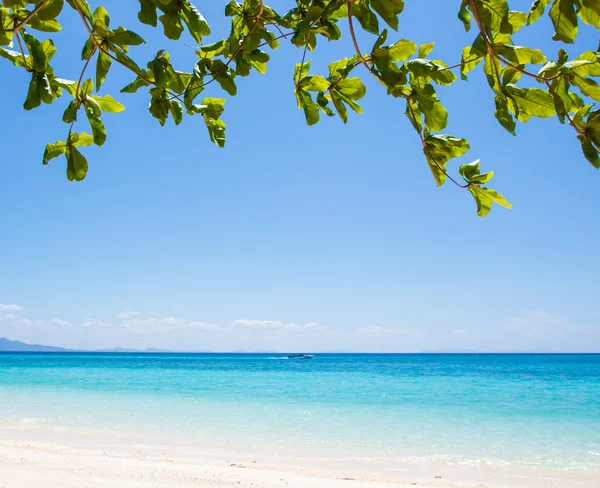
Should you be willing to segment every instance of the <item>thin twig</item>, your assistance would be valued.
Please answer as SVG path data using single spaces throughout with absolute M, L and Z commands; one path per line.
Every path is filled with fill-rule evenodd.
M 549 92 L 553 97 L 559 106 L 562 110 L 569 123 L 576 131 L 579 135 L 583 136 L 586 140 L 588 139 L 587 134 L 578 127 L 570 116 L 568 111 L 564 105 L 563 101 L 560 98 L 554 91 L 552 87 L 549 82 L 545 82 L 546 87 L 548 88 Z
M 389 87 L 371 67 L 361 52 L 356 37 L 353 24 L 352 3 L 355 0 L 348 0 L 348 18 L 350 34 L 355 48 L 356 53 L 360 61 L 365 67 L 386 89 L 390 90 L 390 88 L 406 100 L 408 110 L 410 111 L 414 120 L 417 120 L 412 107 L 409 102 L 410 97 L 399 91 L 393 87 Z M 421 131 L 417 131 L 426 156 L 445 174 L 447 178 L 460 188 L 467 188 L 469 185 L 462 185 L 449 175 L 443 166 L 438 163 L 428 150 L 426 142 L 422 135 Z
M 480 16 L 475 4 L 475 0 L 469 0 L 469 6 L 485 44 L 489 55 L 494 58 L 503 63 L 503 64 L 520 73 L 533 78 L 538 81 L 545 82 L 551 81 L 563 75 L 561 71 L 556 75 L 552 77 L 543 77 L 527 71 L 526 70 L 515 65 L 498 54 L 495 51 L 487 33 L 483 27 Z M 497 77 L 499 82 L 499 76 L 496 70 Z
M 27 67 L 27 60 L 23 47 L 19 32 L 18 31 L 14 34 L 17 39 L 20 50 L 23 59 L 25 71 L 31 72 L 32 70 Z
M 85 63 L 79 78 L 76 87 L 76 96 L 77 100 L 82 101 L 79 96 L 79 91 L 81 83 L 83 79 L 84 74 L 94 54 L 95 54 L 96 48 L 94 48 L 94 49 L 90 55 L 87 59 Z
M 47 4 L 48 0 L 44 0 L 30 13 L 28 14 L 26 18 L 14 27 L 12 31 L 15 35 L 33 16 Z
M 186 91 L 190 90 L 194 90 L 199 88 L 203 88 L 215 81 L 229 66 L 234 60 L 242 49 L 244 45 L 247 40 L 258 26 L 259 22 L 261 21 L 261 17 L 263 10 L 263 0 L 259 0 L 259 12 L 251 18 L 255 18 L 255 21 L 248 33 L 242 40 L 234 53 L 224 65 L 216 74 L 212 74 L 212 78 L 207 82 L 190 88 L 191 87 L 186 88 Z M 179 93 L 181 94 L 171 96 L 170 100 L 177 98 L 186 92 Z
M 554 76 L 548 78 L 539 76 L 529 72 L 519 67 L 514 65 L 495 52 L 487 34 L 484 29 L 478 12 L 475 5 L 475 0 L 469 0 L 470 7 L 482 37 L 487 47 L 488 53 L 494 58 L 505 64 L 507 66 L 514 70 L 544 83 L 548 90 L 550 95 L 552 96 L 557 104 L 562 110 L 569 123 L 576 131 L 581 136 L 588 140 L 587 134 L 583 131 L 575 124 L 564 104 L 560 98 L 555 92 L 550 83 L 552 81 L 563 75 L 564 73 L 560 72 Z
M 116 62 L 125 67 L 134 73 L 134 74 L 147 83 L 152 85 L 156 85 L 156 82 L 144 76 L 140 73 L 133 69 L 113 55 L 99 43 L 89 25 L 88 26 L 88 22 L 80 8 L 76 0 L 73 4 L 78 12 L 88 33 L 90 38 L 94 44 L 94 48 L 100 51 Z M 177 99 L 183 103 L 183 100 L 176 94 L 172 92 L 167 90 L 170 95 L 172 95 L 171 99 Z M 93 52 L 88 59 L 88 63 L 93 55 Z
M 290 36 L 294 34 L 294 32 L 288 32 L 290 33 L 285 33 L 269 41 L 266 41 L 262 43 L 257 46 L 257 49 L 266 45 L 269 45 L 274 42 L 280 39 L 289 37 Z

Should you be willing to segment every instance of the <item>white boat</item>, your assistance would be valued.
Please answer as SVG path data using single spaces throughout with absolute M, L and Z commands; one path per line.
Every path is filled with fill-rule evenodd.
M 312 359 L 313 357 L 313 355 L 301 353 L 299 354 L 288 355 L 288 359 Z

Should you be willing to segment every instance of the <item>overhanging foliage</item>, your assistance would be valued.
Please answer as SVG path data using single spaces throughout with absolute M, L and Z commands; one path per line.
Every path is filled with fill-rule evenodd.
M 451 66 L 430 57 L 434 43 L 419 46 L 407 39 L 388 41 L 388 28 L 397 31 L 405 0 L 289 0 L 291 10 L 280 15 L 261 0 L 232 1 L 225 7 L 225 16 L 231 18 L 231 30 L 228 38 L 206 44 L 211 29 L 199 10 L 189 0 L 140 0 L 138 19 L 143 24 L 161 28 L 168 39 L 179 40 L 185 31 L 200 45 L 196 51 L 198 60 L 190 71 L 179 71 L 172 65 L 169 54 L 162 49 L 142 68 L 130 55 L 130 48 L 145 42 L 139 35 L 121 26 L 115 28 L 106 9 L 99 5 L 93 10 L 86 0 L 66 0 L 68 6 L 76 11 L 88 36 L 82 50 L 83 68 L 78 81 L 59 78 L 50 65 L 56 49 L 51 39 L 40 41 L 31 32 L 60 32 L 60 15 L 66 5 L 64 0 L 0 0 L 0 47 L 0 56 L 32 75 L 23 108 L 29 110 L 53 102 L 66 93 L 72 98 L 62 118 L 69 128 L 66 140 L 47 145 L 42 163 L 65 154 L 68 180 L 83 180 L 89 166 L 79 147 L 94 144 L 102 147 L 107 136 L 102 120 L 103 114 L 124 111 L 124 106 L 109 95 L 96 94 L 115 63 L 135 75 L 132 81 L 120 91 L 133 94 L 143 87 L 149 91 L 149 113 L 163 125 L 169 117 L 178 125 L 185 115 L 201 115 L 211 141 L 223 148 L 226 126 L 222 118 L 226 98 L 198 98 L 207 86 L 216 82 L 225 95 L 237 95 L 236 79 L 256 72 L 265 74 L 270 57 L 268 50 L 275 50 L 284 39 L 301 49 L 301 61 L 295 67 L 292 81 L 297 103 L 310 126 L 319 122 L 321 115 L 338 116 L 346 124 L 349 110 L 362 113 L 360 102 L 367 90 L 354 69 L 362 67 L 379 82 L 390 96 L 399 99 L 422 145 L 424 155 L 438 187 L 448 181 L 469 191 L 476 201 L 478 214 L 485 217 L 494 203 L 511 208 L 506 199 L 486 186 L 494 173 L 481 173 L 478 161 L 458 167 L 462 181 L 450 175 L 449 161 L 466 153 L 470 146 L 465 139 L 441 133 L 446 128 L 448 115 L 434 87 L 451 85 L 458 79 L 453 70 L 459 71 L 462 80 L 477 67 L 482 68 L 495 100 L 495 117 L 503 128 L 515 135 L 517 122 L 556 116 L 560 123 L 570 125 L 581 144 L 583 155 L 595 168 L 600 168 L 600 110 L 594 110 L 594 101 L 600 101 L 600 88 L 594 78 L 600 76 L 599 52 L 586 50 L 570 61 L 562 47 L 551 61 L 541 50 L 513 44 L 512 35 L 540 19 L 546 11 L 554 29 L 553 41 L 575 44 L 579 21 L 600 29 L 600 0 L 535 0 L 528 12 L 511 11 L 507 0 L 457 0 L 458 16 L 467 31 L 474 30 L 474 42 L 463 50 L 461 63 Z M 345 22 L 350 33 L 349 56 L 329 64 L 328 74 L 311 73 L 307 52 L 316 50 L 319 39 L 340 40 L 340 23 Z M 374 36 L 374 41 L 367 51 L 359 45 L 355 30 L 360 28 Z M 87 120 L 92 135 L 73 131 L 77 120 Z M 533 81 L 537 86 L 518 86 L 522 76 Z M 93 70 L 95 62 L 95 77 L 85 78 L 87 71 Z

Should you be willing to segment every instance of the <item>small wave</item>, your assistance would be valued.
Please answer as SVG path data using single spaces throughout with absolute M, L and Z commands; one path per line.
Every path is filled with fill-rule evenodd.
M 270 357 L 267 359 L 274 360 L 287 360 L 290 358 L 286 357 Z

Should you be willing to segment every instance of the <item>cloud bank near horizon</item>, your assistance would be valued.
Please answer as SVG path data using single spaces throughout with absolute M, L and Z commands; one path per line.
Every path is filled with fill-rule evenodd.
M 424 350 L 475 350 L 492 352 L 496 351 L 543 350 L 581 350 L 573 346 L 569 349 L 552 347 L 553 343 L 569 347 L 569 343 L 559 342 L 560 337 L 579 329 L 584 336 L 597 327 L 572 325 L 567 319 L 541 311 L 530 311 L 509 317 L 499 326 L 485 335 L 480 331 L 457 327 L 436 328 L 399 325 L 394 327 L 369 324 L 357 327 L 330 326 L 314 321 L 300 322 L 266 319 L 236 319 L 219 323 L 185 318 L 158 312 L 146 313 L 130 309 L 116 312 L 103 318 L 85 317 L 78 320 L 55 317 L 48 319 L 29 316 L 23 306 L 0 304 L 0 335 L 10 339 L 78 349 L 98 349 L 120 347 L 143 349 L 154 348 L 178 351 L 204 350 L 225 351 L 240 350 L 275 350 L 286 351 L 305 350 L 316 351 L 417 352 Z M 592 338 L 588 343 L 591 349 L 583 350 L 590 352 L 600 348 L 600 340 Z

